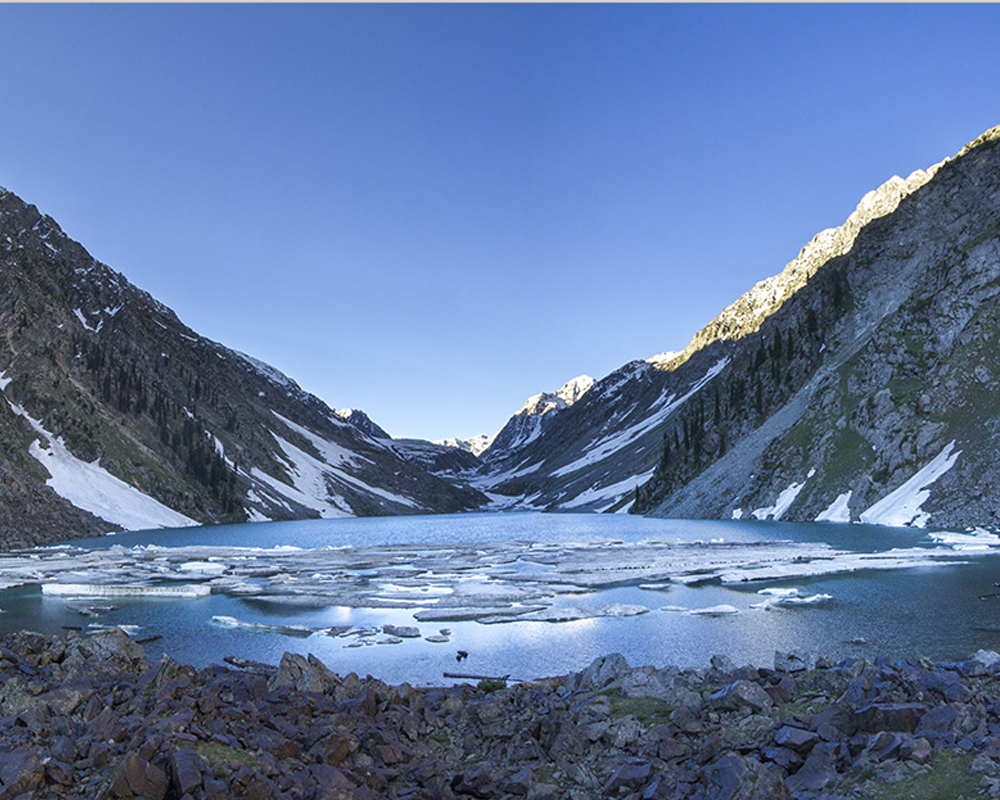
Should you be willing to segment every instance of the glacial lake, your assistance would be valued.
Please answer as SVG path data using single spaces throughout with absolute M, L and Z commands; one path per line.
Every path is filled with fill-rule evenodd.
M 739 664 L 771 665 L 775 650 L 851 655 L 963 660 L 980 648 L 1000 649 L 1000 550 L 989 536 L 947 547 L 924 531 L 855 525 L 657 520 L 626 516 L 503 513 L 266 523 L 129 533 L 68 543 L 66 548 L 35 550 L 28 567 L 56 556 L 69 560 L 56 577 L 86 580 L 90 563 L 123 570 L 166 570 L 213 588 L 211 595 L 190 599 L 141 596 L 75 598 L 41 593 L 42 577 L 0 592 L 0 628 L 61 632 L 66 627 L 128 625 L 135 638 L 162 637 L 145 645 L 151 660 L 164 653 L 200 667 L 233 656 L 276 664 L 285 651 L 314 654 L 336 672 L 370 674 L 392 683 L 441 684 L 445 672 L 534 678 L 581 669 L 599 655 L 620 651 L 632 665 L 706 665 L 713 654 L 724 654 Z M 594 616 L 566 621 L 446 619 L 415 619 L 414 614 L 440 611 L 462 595 L 478 602 L 520 591 L 528 594 L 512 606 L 530 605 L 553 618 L 597 610 Z M 741 583 L 739 566 L 719 567 L 717 559 L 758 549 L 766 572 L 775 549 L 773 576 Z M 646 558 L 684 559 L 686 572 L 676 580 L 650 580 Z M 385 625 L 416 627 L 421 636 L 389 644 L 379 629 Z M 855 559 L 900 558 L 901 568 L 873 569 Z M 266 565 L 234 582 L 225 576 L 246 563 Z M 293 635 L 266 626 L 313 628 L 311 635 Z M 415 571 L 398 561 L 411 551 L 421 564 Z M 262 579 L 280 597 L 255 596 Z M 691 613 L 720 606 L 730 614 Z M 445 629 L 447 642 L 427 641 Z M 282 564 L 296 566 L 294 576 L 284 575 Z M 326 566 L 346 558 L 350 567 Z M 333 591 L 329 603 L 316 592 Z M 93 617 L 79 613 L 94 605 Z M 458 650 L 469 654 L 458 664 Z

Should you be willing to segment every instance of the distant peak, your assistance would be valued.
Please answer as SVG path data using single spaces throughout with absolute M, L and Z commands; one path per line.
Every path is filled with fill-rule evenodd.
M 433 441 L 433 444 L 454 448 L 468 452 L 477 457 L 490 447 L 496 435 L 491 435 L 481 434 L 467 439 L 448 438 Z
M 576 403 L 595 383 L 594 379 L 587 375 L 580 375 L 567 382 L 555 392 L 543 392 L 529 397 L 517 414 L 522 415 L 546 414 L 551 411 L 563 409 Z
M 594 378 L 585 374 L 576 377 L 565 383 L 555 394 L 564 399 L 569 406 L 578 401 L 593 386 L 595 382 Z
M 682 355 L 683 351 L 665 351 L 656 355 L 646 358 L 645 362 L 661 369 L 665 368 L 675 359 Z
M 391 439 L 392 437 L 383 429 L 378 425 L 362 410 L 349 408 L 342 408 L 335 411 L 336 416 L 366 434 L 374 438 L 381 439 Z

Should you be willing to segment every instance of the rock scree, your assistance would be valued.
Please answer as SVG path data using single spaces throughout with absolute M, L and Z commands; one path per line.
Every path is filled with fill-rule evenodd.
M 821 656 L 776 653 L 775 667 L 738 666 L 720 655 L 705 669 L 631 667 L 618 653 L 600 658 L 582 672 L 511 685 L 499 680 L 434 688 L 388 685 L 376 679 L 334 673 L 315 657 L 286 653 L 278 667 L 234 659 L 241 667 L 192 668 L 165 656 L 156 664 L 122 630 L 108 629 L 91 636 L 15 633 L 0 640 L 0 800 L 75 798 L 90 800 L 221 800 L 225 798 L 305 800 L 470 798 L 696 800 L 877 797 L 893 783 L 921 798 L 920 788 L 944 781 L 952 797 L 1000 797 L 1000 656 L 983 651 L 960 663 L 853 658 L 836 662 Z

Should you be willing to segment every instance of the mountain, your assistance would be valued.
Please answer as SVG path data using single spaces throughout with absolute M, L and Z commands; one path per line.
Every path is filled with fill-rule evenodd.
M 953 157 L 904 179 L 895 177 L 865 196 L 842 226 L 819 233 L 782 272 L 754 286 L 701 331 L 684 350 L 630 363 L 593 385 L 579 401 L 559 412 L 532 441 L 522 443 L 514 456 L 491 463 L 476 485 L 514 505 L 552 510 L 632 511 L 675 517 L 859 521 L 889 524 L 979 525 L 1000 523 L 1000 468 L 996 460 L 1000 416 L 1000 126 L 985 133 Z
M 477 457 L 492 445 L 495 435 L 480 434 L 467 439 L 460 440 L 455 438 L 450 438 L 439 440 L 434 440 L 434 444 L 455 448 L 468 452 Z
M 402 458 L 390 446 L 348 422 L 275 368 L 204 338 L 184 325 L 171 310 L 92 257 L 50 218 L 8 191 L 0 189 L 0 388 L 5 402 L 0 402 L 0 538 L 9 546 L 124 529 L 206 523 L 336 516 L 460 511 L 478 507 L 484 499 L 476 490 L 452 486 Z
M 358 409 L 339 409 L 335 413 L 343 420 L 372 438 L 377 439 L 391 439 L 392 437 L 379 426 L 371 420 L 365 412 Z
M 567 382 L 557 392 L 544 392 L 531 396 L 517 413 L 512 416 L 504 426 L 493 438 L 489 446 L 480 455 L 483 460 L 491 464 L 512 461 L 528 445 L 540 437 L 545 429 L 554 419 L 557 413 L 573 405 L 594 385 L 594 379 L 586 375 L 581 375 Z

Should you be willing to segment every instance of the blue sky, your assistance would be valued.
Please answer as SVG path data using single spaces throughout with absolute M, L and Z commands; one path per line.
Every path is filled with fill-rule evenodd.
M 818 230 L 842 223 L 863 194 L 888 178 L 936 163 L 1000 121 L 1000 83 L 994 79 L 1000 10 L 996 5 L 432 5 L 168 5 L 0 5 L 0 184 L 52 216 L 93 254 L 168 305 L 198 332 L 274 364 L 334 407 L 360 407 L 392 434 L 433 438 L 495 432 L 527 397 L 585 372 L 600 378 L 630 360 L 683 347 L 697 330 L 757 281 L 779 271 Z

